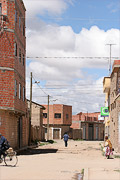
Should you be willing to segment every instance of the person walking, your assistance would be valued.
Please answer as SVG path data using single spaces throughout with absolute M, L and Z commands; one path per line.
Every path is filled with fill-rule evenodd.
M 63 138 L 65 143 L 65 147 L 67 147 L 68 143 L 67 144 L 69 137 L 68 135 L 65 131 Z
M 111 156 L 112 155 L 113 155 L 112 147 L 112 143 L 111 142 L 108 138 L 108 136 L 105 136 L 105 155 L 107 158 L 108 160 Z

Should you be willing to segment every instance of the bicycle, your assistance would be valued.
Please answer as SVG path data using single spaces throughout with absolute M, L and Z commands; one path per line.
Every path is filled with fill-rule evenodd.
M 1 162 L 2 164 L 3 160 L 6 166 L 10 166 L 15 167 L 17 165 L 18 161 L 18 159 L 15 151 L 11 150 L 13 151 L 6 150 L 1 156 L 0 164 Z

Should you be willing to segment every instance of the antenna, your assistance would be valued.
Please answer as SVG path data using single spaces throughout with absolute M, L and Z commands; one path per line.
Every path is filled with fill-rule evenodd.
M 115 44 L 105 44 L 110 46 L 110 54 L 109 67 L 109 77 L 111 74 L 111 49 L 112 45 L 117 45 Z

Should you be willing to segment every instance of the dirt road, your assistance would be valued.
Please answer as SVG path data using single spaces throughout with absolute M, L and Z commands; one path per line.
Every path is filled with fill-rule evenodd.
M 86 174 L 85 175 L 85 180 L 120 180 L 120 172 L 118 172 L 120 169 L 120 160 L 118 159 L 107 159 L 103 156 L 102 155 L 100 148 L 99 142 L 77 141 L 69 140 L 68 146 L 66 149 L 64 146 L 64 141 L 60 140 L 56 142 L 58 143 L 42 146 L 38 148 L 33 151 L 31 151 L 32 155 L 26 154 L 28 155 L 22 155 L 18 156 L 19 162 L 17 166 L 13 168 L 4 166 L 4 163 L 0 164 L 0 180 L 70 180 L 74 179 L 75 175 L 75 174 L 80 173 L 82 169 L 84 169 Z

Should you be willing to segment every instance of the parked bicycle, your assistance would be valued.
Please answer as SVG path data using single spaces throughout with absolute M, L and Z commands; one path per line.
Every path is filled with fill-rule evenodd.
M 17 165 L 18 161 L 18 159 L 15 151 L 11 148 L 10 148 L 4 152 L 1 156 L 0 164 L 1 163 L 4 161 L 4 163 L 7 165 L 5 166 L 10 166 L 15 167 Z

